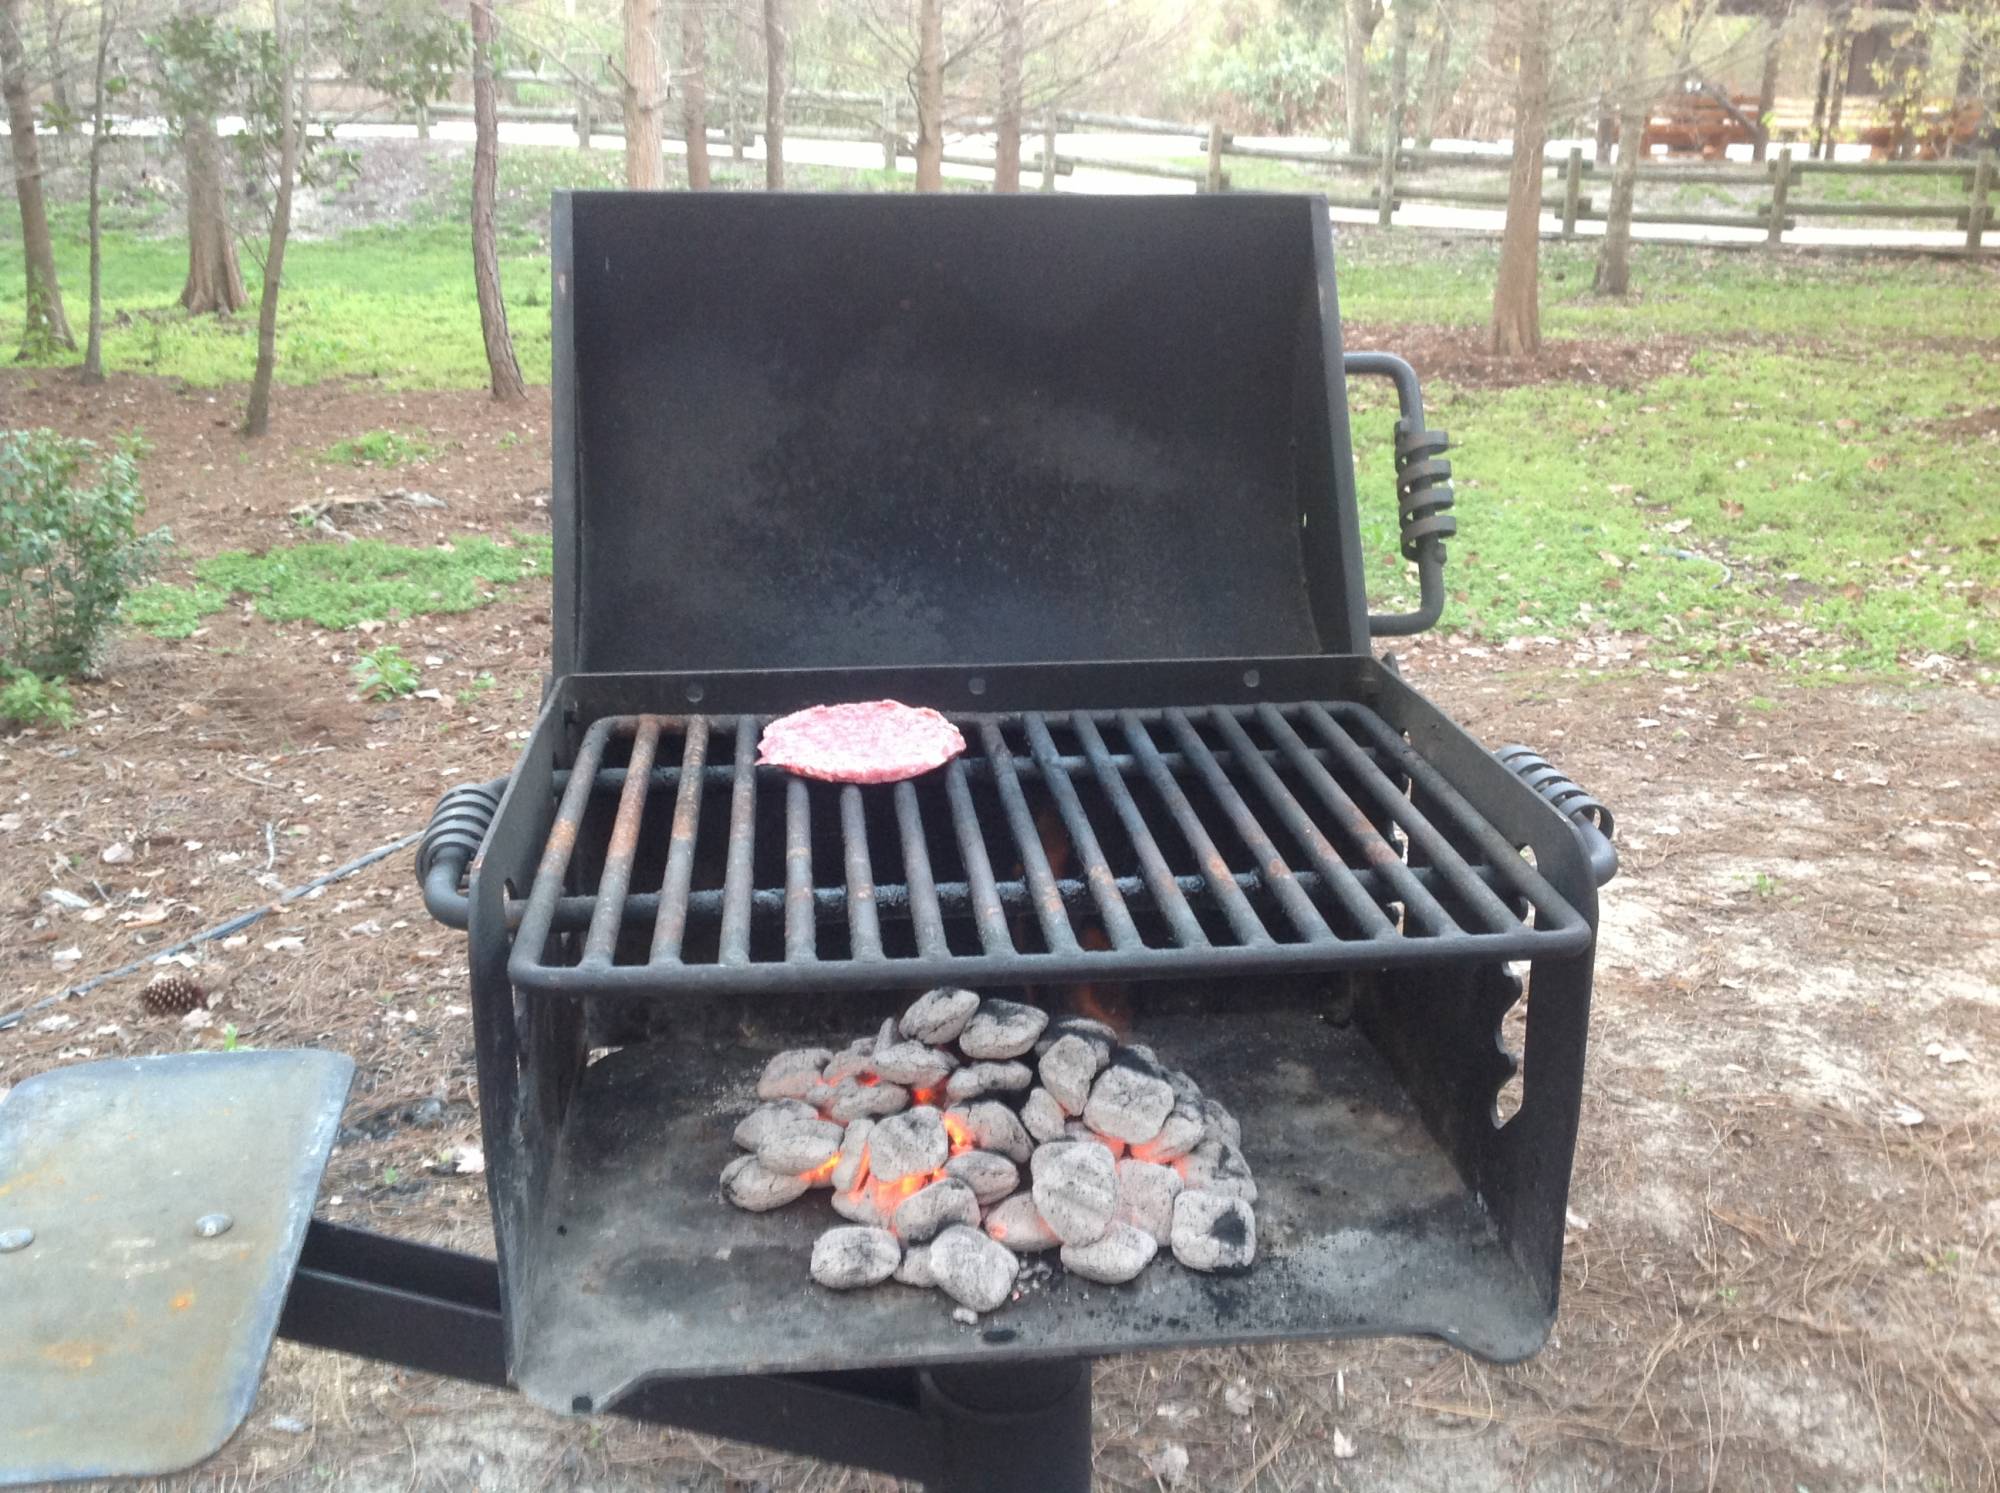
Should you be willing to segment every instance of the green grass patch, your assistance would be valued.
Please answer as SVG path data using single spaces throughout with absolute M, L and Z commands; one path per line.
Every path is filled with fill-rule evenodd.
M 523 536 L 512 546 L 481 537 L 461 539 L 448 548 L 422 549 L 372 540 L 298 544 L 257 555 L 242 551 L 223 552 L 198 564 L 193 585 L 157 584 L 136 592 L 126 606 L 125 621 L 162 637 L 185 637 L 238 594 L 249 599 L 258 615 L 272 621 L 308 621 L 331 630 L 425 614 L 469 611 L 494 600 L 497 586 L 545 578 L 551 573 L 551 545 L 547 539 Z
M 323 459 L 334 464 L 359 466 L 394 467 L 426 459 L 436 454 L 436 446 L 420 435 L 389 430 L 372 430 L 361 435 L 334 442 L 323 452 Z

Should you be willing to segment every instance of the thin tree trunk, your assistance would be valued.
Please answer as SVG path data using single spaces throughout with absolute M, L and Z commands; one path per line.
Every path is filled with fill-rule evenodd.
M 182 146 L 186 172 L 189 252 L 188 272 L 179 303 L 192 314 L 230 314 L 242 308 L 248 301 L 230 226 L 223 177 L 222 149 L 212 115 L 189 116 L 183 123 Z
M 471 239 L 477 298 L 492 393 L 497 400 L 512 401 L 525 397 L 525 386 L 511 339 L 498 273 L 495 213 L 499 141 L 496 91 L 492 55 L 495 20 L 492 0 L 472 0 L 471 14 L 475 148 L 472 181 Z
M 1827 108 L 1825 158 L 1831 160 L 1836 157 L 1838 133 L 1850 66 L 1851 50 L 1851 39 L 1848 33 L 1848 17 L 1845 7 L 1841 10 L 1832 67 L 1831 90 Z
M 707 53 L 705 17 L 702 7 L 706 0 L 680 0 L 683 59 L 683 128 L 686 145 L 686 165 L 689 187 L 694 190 L 707 190 L 711 184 L 707 134 Z
M 35 115 L 29 91 L 21 26 L 21 0 L 0 0 L 0 94 L 4 94 L 21 222 L 25 278 L 25 312 L 21 356 L 31 356 L 53 346 L 74 350 L 75 343 L 64 313 L 46 211 L 39 147 L 35 132 Z
M 768 190 L 782 190 L 785 185 L 784 141 L 788 54 L 787 19 L 784 0 L 762 0 L 766 71 L 765 125 L 766 185 Z
M 916 104 L 917 108 L 917 131 L 915 143 L 915 189 L 920 193 L 942 191 L 942 166 L 944 98 L 942 16 L 943 0 L 919 0 Z
M 275 202 L 260 294 L 257 355 L 242 432 L 247 437 L 260 437 L 268 432 L 270 399 L 276 360 L 275 335 L 284 256 L 288 241 L 300 145 L 300 120 L 306 109 L 304 49 L 301 45 L 296 95 L 284 15 L 284 0 L 272 0 L 275 45 L 280 64 L 279 111 L 281 122 L 279 168 Z
M 106 71 L 112 30 L 112 0 L 98 0 L 98 32 L 93 71 L 92 129 L 88 160 L 89 305 L 87 338 L 81 378 L 87 384 L 103 383 L 102 345 L 103 305 L 102 301 L 101 156 L 106 127 L 105 100 Z
M 1023 101 L 1024 21 L 1024 0 L 1001 0 L 998 66 L 998 99 L 993 190 L 1004 194 L 1020 191 Z
M 1454 18 L 1445 0 L 1435 0 L 1432 17 L 1436 30 L 1427 49 L 1412 132 L 1415 149 L 1429 149 L 1435 134 L 1436 117 L 1442 105 L 1451 52 Z
M 1621 102 L 1618 155 L 1612 179 L 1605 234 L 1600 247 L 1595 269 L 1594 290 L 1601 295 L 1622 296 L 1629 292 L 1631 227 L 1637 175 L 1642 156 L 1642 141 L 1650 103 L 1646 87 L 1646 47 L 1651 25 L 1651 0 L 1626 0 L 1626 9 L 1620 20 L 1619 88 Z
M 1396 8 L 1393 37 L 1387 131 L 1390 144 L 1399 150 L 1405 127 L 1405 116 L 1409 105 L 1408 74 L 1409 54 L 1414 41 L 1417 16 L 1415 0 L 1403 0 Z
M 51 98 L 56 113 L 64 122 L 60 127 L 62 134 L 72 133 L 72 107 L 62 49 L 63 14 L 57 0 L 42 0 L 46 49 Z
M 659 189 L 663 184 L 663 146 L 660 123 L 660 65 L 658 27 L 661 0 L 623 0 L 624 54 L 623 120 L 626 132 L 625 161 L 627 188 L 642 190 Z
M 1825 6 L 1820 67 L 1818 72 L 1811 126 L 1811 154 L 1814 159 L 1821 158 L 1826 148 L 1825 118 L 1831 89 L 1834 63 L 1839 47 L 1839 32 L 1842 25 L 1836 0 L 1828 0 Z
M 1774 110 L 1781 63 L 1784 28 L 1782 18 L 1773 18 L 1768 36 L 1760 80 L 1757 110 L 1757 127 L 1751 160 L 1760 163 L 1767 159 L 1770 140 L 1770 118 Z
M 1546 141 L 1548 101 L 1548 0 L 1519 0 L 1511 9 L 1519 58 L 1514 110 L 1513 149 L 1508 201 L 1496 286 L 1491 332 L 1492 351 L 1504 357 L 1530 357 L 1539 352 L 1538 261 L 1544 148 Z
M 1344 11 L 1345 32 L 1344 59 L 1345 98 L 1348 140 L 1347 147 L 1351 153 L 1366 154 L 1370 149 L 1368 85 L 1366 51 L 1373 28 L 1373 0 L 1346 0 Z

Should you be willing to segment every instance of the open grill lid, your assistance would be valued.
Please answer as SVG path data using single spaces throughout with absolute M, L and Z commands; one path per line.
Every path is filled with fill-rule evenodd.
M 1367 634 L 1329 227 L 1318 198 L 988 198 L 614 192 L 557 194 L 553 228 L 555 673 L 835 667 L 1366 652 Z

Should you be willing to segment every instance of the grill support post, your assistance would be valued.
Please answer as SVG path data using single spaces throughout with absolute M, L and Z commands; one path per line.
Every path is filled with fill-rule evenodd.
M 1077 1359 L 1010 1369 L 967 1366 L 935 1369 L 918 1375 L 923 1411 L 937 1426 L 941 1465 L 937 1481 L 925 1484 L 934 1493 L 1086 1493 L 1091 1483 L 1091 1376 L 1089 1360 Z

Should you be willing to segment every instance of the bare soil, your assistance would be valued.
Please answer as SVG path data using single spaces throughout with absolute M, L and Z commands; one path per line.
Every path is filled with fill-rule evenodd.
M 1351 351 L 1379 349 L 1392 351 L 1405 358 L 1425 382 L 1440 381 L 1461 389 L 1496 388 L 1554 382 L 1572 382 L 1622 390 L 1634 389 L 1661 378 L 1685 374 L 1697 340 L 1688 337 L 1654 336 L 1644 340 L 1573 337 L 1550 339 L 1536 356 L 1525 360 L 1500 357 L 1491 352 L 1484 327 L 1401 323 L 1382 325 L 1346 320 L 1342 327 L 1344 346 Z
M 1778 670 L 1684 676 L 1647 668 L 1619 638 L 1508 652 L 1423 639 L 1403 656 L 1409 674 L 1486 743 L 1532 742 L 1618 811 L 1624 871 L 1604 894 L 1596 1015 L 1561 1318 L 1549 1348 L 1527 1365 L 1494 1369 L 1435 1344 L 1405 1341 L 1172 1354 L 1102 1363 L 1097 1370 L 1099 1483 L 1114 1490 L 1166 1487 L 1184 1449 L 1181 1489 L 1572 1489 L 1911 1490 L 2000 1488 L 2000 900 L 2000 697 L 1923 680 L 1811 685 Z M 186 641 L 127 637 L 80 698 L 91 717 L 72 732 L 0 739 L 0 1014 L 184 938 L 420 826 L 443 787 L 506 772 L 533 712 L 549 647 L 546 594 L 518 587 L 476 613 L 411 620 L 370 636 L 263 622 L 234 605 Z M 478 1138 L 463 940 L 427 920 L 404 852 L 270 915 L 233 947 L 208 946 L 197 971 L 217 997 L 210 1027 L 141 1015 L 137 975 L 38 1011 L 0 1037 L 0 1088 L 61 1062 L 222 1044 L 329 1046 L 352 1054 L 360 1071 L 319 1205 L 324 1216 L 473 1250 L 491 1247 L 481 1180 L 452 1164 Z M 341 528 L 417 544 L 545 526 L 546 400 L 504 411 L 478 395 L 385 395 L 354 386 L 286 392 L 271 440 L 247 447 L 232 432 L 234 398 L 127 378 L 87 392 L 60 376 L 2 371 L 6 418 L 100 436 L 143 427 L 153 514 L 180 538 L 176 567 L 220 549 L 291 542 L 297 505 L 396 487 L 424 489 L 447 507 L 342 510 Z M 693 1436 L 541 1414 L 513 1398 L 280 1344 L 252 1420 L 217 1460 L 174 1487 L 402 1489 L 870 1489 L 887 1481 Z M 348 688 L 347 662 L 385 637 L 418 661 L 440 697 L 368 705 Z M 380 427 L 430 431 L 439 457 L 380 474 L 318 461 L 330 441 Z M 88 914 L 44 903 L 53 886 L 89 899 Z

